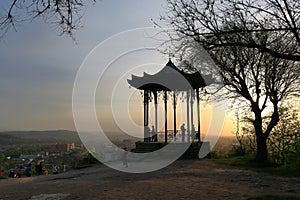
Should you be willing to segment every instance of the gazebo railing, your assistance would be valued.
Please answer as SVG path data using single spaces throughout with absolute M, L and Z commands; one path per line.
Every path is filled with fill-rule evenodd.
M 163 131 L 161 131 L 157 133 L 157 141 L 160 142 L 165 142 L 165 132 Z M 167 130 L 167 135 L 168 141 L 172 141 L 174 138 L 174 133 L 175 131 L 173 130 Z M 182 142 L 182 131 L 180 130 L 176 130 L 176 139 L 175 141 L 178 142 Z M 199 141 L 199 139 L 197 137 L 197 129 L 194 134 L 190 134 L 190 141 Z M 188 134 L 189 133 L 185 132 L 184 140 L 185 142 L 189 141 L 188 138 Z

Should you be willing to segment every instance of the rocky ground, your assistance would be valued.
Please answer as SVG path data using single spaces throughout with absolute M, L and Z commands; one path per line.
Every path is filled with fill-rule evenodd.
M 13 199 L 50 200 L 62 199 L 66 200 L 83 199 L 174 199 L 246 199 L 250 197 L 264 194 L 279 195 L 287 195 L 300 196 L 300 178 L 288 178 L 262 173 L 255 172 L 235 167 L 219 164 L 211 160 L 180 160 L 165 168 L 156 172 L 140 174 L 130 174 L 113 170 L 103 165 L 99 165 L 77 170 L 73 170 L 63 174 L 35 177 L 16 179 L 6 179 L 0 180 L 0 200 Z

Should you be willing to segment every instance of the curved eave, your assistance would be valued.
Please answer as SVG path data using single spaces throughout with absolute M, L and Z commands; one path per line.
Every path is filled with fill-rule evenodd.
M 194 89 L 203 88 L 201 87 L 206 87 L 207 85 L 205 81 L 199 72 L 194 72 L 196 73 L 190 74 L 184 73 L 185 78 L 187 79 L 193 88 Z
M 214 82 L 211 75 L 201 75 L 199 71 L 191 74 L 184 72 L 180 70 L 170 61 L 164 66 L 164 68 L 155 74 L 151 75 L 144 72 L 142 77 L 132 75 L 132 79 L 127 79 L 127 82 L 133 87 L 141 90 L 160 91 L 172 91 L 170 90 L 184 91 L 192 88 L 195 89 L 202 88 L 207 86 Z
M 128 84 L 129 84 L 133 87 L 140 90 L 144 90 L 157 91 L 169 91 L 171 90 L 166 87 L 160 84 L 148 82 L 148 83 L 143 82 L 139 80 L 133 80 L 127 79 Z

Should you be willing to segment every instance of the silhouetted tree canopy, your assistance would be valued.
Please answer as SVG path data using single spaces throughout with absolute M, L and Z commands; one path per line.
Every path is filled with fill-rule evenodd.
M 271 132 L 278 122 L 280 118 L 279 111 L 280 103 L 300 94 L 300 89 L 299 87 L 300 83 L 299 62 L 281 59 L 273 57 L 269 54 L 252 48 L 247 48 L 239 46 L 227 46 L 225 47 L 220 47 L 210 51 L 210 54 L 215 62 L 219 71 L 219 73 L 226 89 L 227 89 L 226 98 L 231 97 L 238 99 L 242 102 L 246 102 L 253 114 L 253 120 L 251 120 L 254 127 L 257 140 L 257 159 L 265 161 L 268 155 L 266 142 Z M 267 108 L 271 111 L 271 117 L 267 120 L 265 128 L 263 125 L 264 112 L 265 114 Z
M 28 0 L 30 1 L 22 0 L 14 0 L 9 2 L 5 2 L 7 7 L 1 9 L 3 13 L 0 13 L 0 38 L 2 38 L 10 29 L 14 29 L 16 31 L 19 23 L 23 23 L 26 21 L 32 21 L 38 18 L 43 18 L 47 24 L 48 23 L 58 29 L 60 35 L 66 34 L 73 37 L 73 31 L 77 29 L 81 26 L 80 20 L 83 14 L 82 9 L 85 4 L 83 3 L 95 2 L 95 0 L 86 1 L 82 0 Z
M 171 36 L 173 40 L 186 36 L 191 38 L 204 46 L 207 50 L 222 46 L 238 46 L 250 48 L 255 48 L 268 53 L 275 57 L 280 58 L 300 61 L 300 1 L 296 0 L 205 0 L 167 0 L 167 12 L 166 16 L 162 16 L 162 20 L 172 27 L 176 34 Z M 287 49 L 281 47 L 280 52 L 273 44 L 279 41 L 285 45 Z M 262 31 L 266 36 L 265 38 L 256 38 L 254 34 Z M 238 40 L 227 40 L 228 37 L 238 38 Z M 288 48 L 292 42 L 294 49 Z M 266 37 L 269 33 L 272 33 L 272 37 Z
M 257 145 L 257 161 L 268 161 L 267 140 L 280 119 L 279 108 L 281 103 L 291 98 L 299 95 L 300 76 L 299 49 L 300 43 L 298 26 L 300 21 L 299 16 L 300 2 L 293 0 L 268 0 L 264 1 L 250 0 L 167 0 L 168 4 L 167 16 L 161 18 L 171 28 L 169 34 L 177 51 L 182 53 L 184 57 L 191 58 L 195 61 L 203 59 L 203 48 L 206 50 L 215 63 L 217 74 L 223 83 L 226 91 L 222 98 L 233 98 L 241 104 L 246 104 L 253 115 L 252 122 L 255 132 Z M 263 127 L 263 119 L 267 108 L 271 111 L 271 116 Z

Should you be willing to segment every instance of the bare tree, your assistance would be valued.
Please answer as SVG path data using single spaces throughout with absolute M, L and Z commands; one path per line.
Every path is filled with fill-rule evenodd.
M 250 48 L 255 48 L 268 53 L 275 57 L 292 60 L 300 61 L 300 1 L 294 0 L 204 0 L 167 0 L 167 14 L 160 19 L 168 23 L 174 30 L 176 34 L 171 38 L 176 39 L 178 34 L 193 38 L 196 41 L 202 44 L 204 48 L 208 50 L 222 46 L 238 46 Z M 274 38 L 266 40 L 265 38 L 258 39 L 252 36 L 259 32 L 272 33 Z M 289 41 L 289 43 L 281 42 L 286 45 L 287 49 L 283 48 L 279 50 L 273 46 L 273 42 L 278 40 L 285 41 Z M 296 44 L 292 50 L 288 47 L 290 42 Z M 229 35 L 239 40 L 227 40 Z
M 268 141 L 268 145 L 269 145 L 271 150 L 270 152 L 271 158 L 274 162 L 282 165 L 292 161 L 296 161 L 299 160 L 300 134 L 300 123 L 297 112 L 292 105 L 287 105 L 285 106 L 281 106 L 280 111 L 281 119 L 277 125 L 272 132 Z
M 187 1 L 181 0 L 168 0 L 169 9 L 168 16 L 164 20 L 169 23 L 173 31 L 170 32 L 171 39 L 179 44 L 179 49 L 185 49 L 184 47 L 188 41 L 202 45 L 215 62 L 218 72 L 227 92 L 224 96 L 226 99 L 230 97 L 241 101 L 246 102 L 253 114 L 253 118 L 252 123 L 255 131 L 257 151 L 256 157 L 258 161 L 268 161 L 267 140 L 271 132 L 278 122 L 280 118 L 279 113 L 279 104 L 290 97 L 299 95 L 300 73 L 300 68 L 298 60 L 298 50 L 299 45 L 297 37 L 299 31 L 289 27 L 279 29 L 280 21 L 269 19 L 266 6 L 276 2 L 269 0 L 265 1 L 264 10 L 259 13 L 255 13 L 252 9 L 257 10 L 259 1 L 227 0 L 222 1 L 212 0 Z M 263 125 L 264 112 L 268 106 L 273 111 L 265 128 Z M 197 49 L 190 51 L 188 53 L 193 54 L 197 53 Z M 275 7 L 271 7 L 268 9 L 275 9 Z M 293 1 L 296 5 L 298 1 Z
M 280 118 L 279 113 L 279 107 L 280 103 L 289 97 L 298 95 L 300 91 L 299 88 L 300 81 L 299 66 L 298 62 L 279 59 L 271 56 L 269 54 L 263 53 L 255 49 L 251 49 L 242 47 L 229 46 L 231 47 L 223 47 L 218 49 L 214 49 L 211 54 L 215 60 L 224 84 L 228 92 L 225 96 L 229 97 L 238 98 L 242 101 L 247 101 L 254 116 L 252 121 L 255 132 L 257 144 L 257 160 L 262 161 L 268 160 L 267 144 L 267 140 L 272 130 L 277 124 Z M 273 110 L 266 127 L 263 126 L 264 110 L 268 107 Z
M 23 23 L 26 21 L 32 21 L 38 18 L 42 18 L 48 23 L 52 25 L 59 30 L 59 34 L 62 35 L 66 34 L 73 37 L 73 31 L 77 29 L 81 26 L 80 21 L 82 14 L 82 9 L 84 5 L 84 0 L 33 0 L 29 1 L 21 0 L 14 0 L 9 3 L 5 3 L 7 7 L 1 8 L 3 13 L 0 13 L 0 38 L 3 38 L 7 32 L 11 29 L 17 30 L 18 23 Z M 95 0 L 91 0 L 91 2 L 95 2 Z M 3 1 L 2 4 L 5 4 Z

